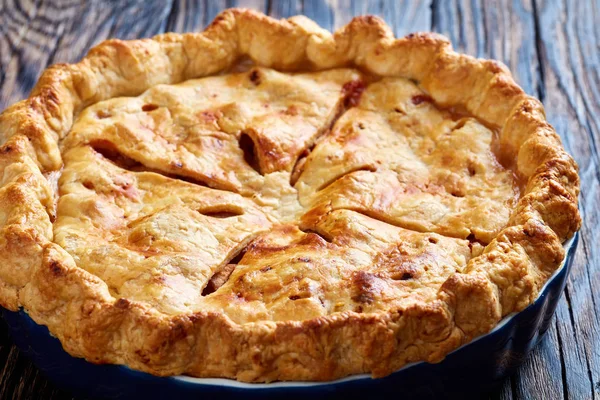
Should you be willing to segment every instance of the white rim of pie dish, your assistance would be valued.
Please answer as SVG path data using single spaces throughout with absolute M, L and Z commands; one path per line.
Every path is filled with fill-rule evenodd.
M 330 381 L 279 381 L 268 383 L 256 383 L 240 382 L 232 379 L 224 378 L 199 378 L 182 375 L 175 376 L 168 378 L 183 382 L 198 385 L 221 386 L 242 389 L 268 389 L 283 388 L 323 386 L 342 383 L 364 379 L 373 379 L 369 373 L 353 375 Z M 538 296 L 532 304 L 538 301 L 547 289 L 547 287 L 562 270 L 565 266 L 568 258 L 568 253 L 574 242 L 576 233 L 574 236 L 563 244 L 565 251 L 565 257 L 561 264 L 547 280 L 539 292 Z M 506 316 L 489 332 L 476 338 L 452 351 L 449 355 L 461 350 L 464 347 L 474 343 L 506 326 L 519 312 L 510 313 Z M 406 365 L 392 373 L 396 373 L 419 364 L 426 363 L 423 361 L 406 364 Z

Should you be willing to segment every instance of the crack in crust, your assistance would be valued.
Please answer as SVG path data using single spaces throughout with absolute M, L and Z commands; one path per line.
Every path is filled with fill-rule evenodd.
M 522 309 L 533 301 L 549 275 L 559 266 L 565 254 L 561 244 L 581 226 L 578 210 L 579 178 L 574 160 L 565 152 L 554 129 L 546 122 L 542 105 L 519 89 L 506 68 L 494 61 L 476 59 L 453 52 L 446 38 L 426 32 L 395 39 L 390 29 L 377 17 L 358 17 L 332 35 L 302 16 L 278 21 L 250 10 L 232 9 L 221 13 L 203 33 L 159 35 L 151 39 L 129 41 L 109 40 L 96 47 L 78 64 L 53 66 L 44 73 L 29 97 L 0 114 L 0 171 L 0 249 L 6 258 L 0 267 L 0 304 L 14 311 L 22 306 L 37 323 L 47 325 L 69 353 L 93 362 L 122 364 L 158 375 L 190 374 L 201 377 L 229 377 L 244 381 L 300 380 L 328 380 L 365 371 L 377 377 L 387 375 L 407 363 L 420 360 L 437 361 L 460 345 L 490 330 L 505 314 Z M 55 242 L 62 240 L 49 221 L 54 205 L 53 191 L 43 175 L 59 170 L 72 151 L 61 154 L 61 145 L 85 107 L 116 97 L 136 96 L 153 87 L 213 75 L 228 68 L 244 54 L 258 65 L 282 71 L 323 70 L 354 65 L 367 73 L 384 77 L 402 77 L 417 81 L 435 103 L 444 107 L 461 107 L 486 124 L 499 127 L 498 146 L 515 161 L 516 171 L 527 183 L 504 228 L 489 239 L 483 251 L 452 271 L 444 261 L 444 280 L 436 293 L 422 292 L 429 302 L 381 311 L 372 308 L 382 298 L 416 281 L 412 277 L 428 272 L 402 262 L 413 249 L 381 248 L 388 255 L 377 260 L 397 286 L 391 286 L 377 273 L 365 271 L 352 273 L 353 290 L 347 291 L 348 303 L 333 304 L 326 289 L 308 281 L 293 281 L 260 296 L 281 296 L 308 313 L 306 319 L 295 321 L 264 321 L 244 325 L 217 311 L 182 312 L 176 303 L 173 310 L 159 310 L 143 302 L 114 297 L 115 290 L 97 276 L 77 267 L 75 257 Z M 284 226 L 279 235 L 262 237 L 253 241 L 243 259 L 250 259 L 258 251 L 319 247 L 337 251 L 345 239 L 360 251 L 339 254 L 357 265 L 368 260 L 371 244 L 363 239 L 369 235 L 414 235 L 335 207 L 322 214 L 308 213 L 302 222 L 331 241 Z M 239 295 L 231 299 L 232 307 L 247 308 L 253 302 L 249 272 L 268 280 L 271 266 L 261 264 L 259 272 L 237 267 L 227 282 L 205 299 L 217 298 L 225 287 L 235 286 Z M 272 222 L 259 212 L 231 218 L 252 218 L 266 231 Z M 265 162 L 266 168 L 292 170 L 296 158 L 281 166 Z M 148 114 L 161 111 L 154 103 L 143 103 L 140 109 Z M 193 295 L 185 301 L 199 301 L 204 286 L 189 289 Z M 429 99 L 421 96 L 412 99 L 414 107 L 427 106 Z M 427 247 L 439 245 L 426 241 L 421 246 L 421 259 L 427 259 Z M 134 244 L 141 260 L 144 256 L 143 237 Z M 185 218 L 211 218 L 191 209 Z M 249 83 L 259 85 L 264 81 L 251 71 Z M 293 262 L 309 271 L 319 271 L 301 266 L 315 261 L 298 259 Z M 159 180 L 154 174 L 142 173 L 143 179 Z M 241 241 L 243 247 L 253 239 L 254 232 Z M 322 309 L 341 310 L 323 316 Z M 354 229 L 355 236 L 344 235 L 345 229 Z M 204 270 L 207 280 L 214 271 L 209 268 Z M 436 240 L 445 243 L 450 240 L 439 235 Z M 213 218 L 224 224 L 230 219 Z M 237 251 L 230 246 L 226 255 Z M 308 299 L 306 292 L 318 294 Z

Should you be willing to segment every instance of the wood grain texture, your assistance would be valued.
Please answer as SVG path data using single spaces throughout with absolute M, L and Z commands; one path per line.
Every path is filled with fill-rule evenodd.
M 568 2 L 561 0 L 544 1 L 536 0 L 536 7 L 540 27 L 539 31 L 540 57 L 543 63 L 543 95 L 548 118 L 562 137 L 566 147 L 579 163 L 582 182 L 580 206 L 584 219 L 581 235 L 581 242 L 564 296 L 557 313 L 557 325 L 562 344 L 564 363 L 565 392 L 572 398 L 600 398 L 600 231 L 599 227 L 600 219 L 600 160 L 598 149 L 600 135 L 599 54 L 600 36 L 598 28 L 600 9 L 598 2 Z
M 296 15 L 301 14 L 303 2 L 299 0 L 276 0 L 278 1 L 271 0 L 268 4 L 267 10 L 269 15 L 273 16 L 275 18 L 287 18 Z
M 28 3 L 20 3 L 15 0 L 15 3 L 8 3 L 4 5 L 5 9 L 2 14 L 7 21 L 6 25 L 9 32 L 2 40 L 10 43 L 14 40 L 17 44 L 10 46 L 10 58 L 8 64 L 3 66 L 2 90 L 0 94 L 0 110 L 16 100 L 26 97 L 41 73 L 46 67 L 52 58 L 68 24 L 73 24 L 75 12 L 80 9 L 81 5 L 66 2 L 48 3 L 30 3 L 31 9 L 21 9 Z M 23 25 L 19 24 L 17 15 L 28 16 L 32 17 L 22 19 Z M 10 28 L 11 23 L 15 28 Z
M 4 87 L 4 83 L 7 72 L 12 63 L 14 69 L 13 53 L 19 48 L 29 22 L 34 18 L 38 10 L 38 3 L 34 1 L 19 3 L 15 0 L 0 2 L 0 87 Z M 2 107 L 2 103 L 0 103 L 0 108 Z
M 555 318 L 548 333 L 522 367 L 495 392 L 490 394 L 489 399 L 600 399 L 600 176 L 600 16 L 600 2 L 596 0 L 577 1 L 559 0 L 428 0 L 180 0 L 91 1 L 65 0 L 0 0 L 0 110 L 26 96 L 43 70 L 51 63 L 77 61 L 94 45 L 109 37 L 127 39 L 150 36 L 166 31 L 199 31 L 223 9 L 236 6 L 257 9 L 280 19 L 303 13 L 327 29 L 338 29 L 357 15 L 372 14 L 382 17 L 399 37 L 411 32 L 433 30 L 447 35 L 460 51 L 476 56 L 501 60 L 510 68 L 519 84 L 529 93 L 544 101 L 548 117 L 579 164 L 582 182 L 581 207 L 584 219 L 580 243 L 565 294 L 560 300 Z M 72 395 L 54 388 L 11 343 L 5 324 L 0 322 L 0 398 L 30 399 L 34 398 L 71 399 Z
M 204 25 L 204 16 L 206 12 L 205 5 L 201 2 L 186 0 L 181 1 L 174 1 L 167 21 L 166 32 L 192 32 L 199 31 Z

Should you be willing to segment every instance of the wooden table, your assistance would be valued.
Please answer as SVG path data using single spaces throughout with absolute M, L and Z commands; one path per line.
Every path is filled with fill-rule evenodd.
M 549 332 L 524 365 L 495 392 L 489 395 L 494 399 L 530 398 L 535 399 L 600 399 L 600 159 L 598 151 L 600 144 L 600 1 L 534 0 L 479 1 L 475 0 L 381 1 L 338 0 L 324 1 L 229 0 L 213 1 L 154 1 L 148 0 L 113 2 L 62 0 L 0 0 L 0 110 L 26 96 L 43 70 L 52 63 L 77 61 L 94 45 L 107 38 L 131 39 L 150 36 L 166 31 L 184 32 L 201 30 L 222 9 L 234 6 L 254 8 L 279 18 L 303 13 L 328 29 L 335 29 L 347 23 L 354 15 L 375 14 L 385 19 L 399 36 L 416 31 L 436 31 L 447 35 L 458 50 L 479 57 L 499 59 L 507 64 L 525 91 L 543 100 L 549 120 L 560 134 L 566 147 L 579 163 L 582 182 L 581 207 L 584 223 L 572 273 Z M 13 345 L 3 322 L 0 328 L 0 399 L 50 398 L 54 399 L 71 398 L 69 394 L 55 389 Z

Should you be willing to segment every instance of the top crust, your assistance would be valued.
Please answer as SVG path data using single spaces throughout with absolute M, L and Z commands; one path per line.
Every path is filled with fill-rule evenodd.
M 229 377 L 244 381 L 328 380 L 365 371 L 381 377 L 414 360 L 439 361 L 450 351 L 491 329 L 503 316 L 528 306 L 564 257 L 563 243 L 581 226 L 577 205 L 579 182 L 576 163 L 564 150 L 554 129 L 546 122 L 542 105 L 519 89 L 504 65 L 455 53 L 445 38 L 428 32 L 397 39 L 378 17 L 358 17 L 332 35 L 302 16 L 278 21 L 248 9 L 224 10 L 203 33 L 165 34 L 149 39 L 131 41 L 109 40 L 96 47 L 78 64 L 53 66 L 44 73 L 29 98 L 0 113 L 0 171 L 0 250 L 6 257 L 0 268 L 0 305 L 15 311 L 22 306 L 37 323 L 47 325 L 69 353 L 94 362 L 123 364 L 158 375 L 188 374 L 201 377 Z M 354 66 L 366 74 L 416 81 L 438 106 L 464 110 L 485 126 L 466 120 L 459 129 L 484 132 L 487 126 L 498 133 L 493 142 L 502 163 L 524 183 L 511 207 L 493 204 L 494 195 L 482 196 L 482 210 L 507 212 L 496 225 L 461 225 L 461 218 L 439 225 L 425 225 L 419 233 L 403 218 L 395 219 L 394 227 L 348 210 L 374 207 L 360 202 L 339 207 L 320 200 L 317 192 L 324 182 L 311 182 L 309 174 L 299 173 L 295 178 L 301 204 L 313 209 L 303 216 L 301 229 L 278 226 L 255 242 L 240 261 L 261 270 L 274 265 L 289 265 L 277 258 L 277 251 L 295 252 L 307 247 L 319 255 L 349 260 L 339 271 L 347 271 L 353 286 L 323 289 L 322 305 L 304 295 L 311 282 L 292 282 L 280 289 L 269 283 L 269 270 L 255 279 L 237 279 L 236 270 L 222 288 L 252 302 L 253 284 L 270 289 L 261 295 L 269 310 L 245 306 L 223 308 L 232 299 L 221 299 L 224 290 L 206 298 L 207 306 L 195 312 L 185 311 L 195 298 L 163 303 L 168 310 L 152 304 L 152 299 L 177 297 L 167 290 L 140 298 L 131 285 L 101 275 L 102 265 L 96 265 L 91 273 L 76 264 L 89 254 L 77 254 L 69 215 L 111 215 L 112 211 L 68 193 L 82 193 L 82 186 L 69 180 L 71 164 L 100 157 L 88 146 L 79 146 L 91 133 L 78 134 L 77 123 L 103 101 L 160 90 L 160 86 L 213 75 L 228 68 L 245 55 L 257 65 L 281 71 L 317 71 Z M 211 256 L 233 255 L 261 231 L 269 230 L 276 220 L 298 211 L 294 204 L 264 213 L 243 197 L 247 179 L 220 179 L 222 170 L 203 177 L 187 170 L 187 175 L 215 187 L 233 181 L 232 192 L 215 196 L 212 189 L 195 187 L 193 195 L 179 201 L 195 206 L 201 215 L 188 215 L 176 209 L 177 218 L 202 222 L 216 212 L 235 213 L 235 204 L 247 210 L 233 225 L 223 221 L 215 224 L 229 237 L 238 238 L 239 245 L 209 248 Z M 156 190 L 189 193 L 186 182 L 174 184 L 152 172 L 112 174 L 116 167 L 89 162 L 83 170 L 100 187 L 115 176 L 132 177 L 148 197 Z M 293 172 L 294 161 L 259 153 L 258 170 L 271 176 Z M 312 132 L 299 141 L 292 135 L 285 145 L 271 150 L 298 156 L 320 136 Z M 433 248 L 440 257 L 439 269 L 428 274 L 417 260 Z M 378 308 L 383 297 L 400 298 L 406 290 L 416 293 L 417 301 Z M 434 284 L 406 288 L 403 274 L 418 274 Z M 144 244 L 147 219 L 130 226 L 136 242 Z M 338 105 L 323 100 L 319 122 L 331 117 Z M 314 165 L 330 162 L 318 158 L 320 148 L 336 145 L 326 139 L 315 146 Z M 55 209 L 56 179 L 64 165 L 58 213 Z M 367 95 L 351 113 L 370 113 Z M 344 118 L 352 126 L 350 111 L 333 127 L 332 134 L 343 131 Z M 472 234 L 486 246 L 475 251 L 465 238 Z M 490 182 L 504 182 L 508 177 L 493 171 L 486 175 Z M 340 82 L 355 80 L 355 71 L 346 69 Z M 192 272 L 207 277 L 215 271 L 203 267 Z M 306 268 L 307 260 L 291 260 L 295 269 Z M 395 207 L 376 209 L 388 219 Z M 342 242 L 359 250 L 351 253 L 339 248 Z M 412 260 L 406 269 L 399 268 L 403 256 Z M 274 183 L 265 179 L 261 190 L 268 192 Z M 307 277 L 319 271 L 318 264 L 305 272 Z M 405 239 L 415 245 L 407 249 L 398 244 Z M 194 294 L 207 283 L 185 289 Z M 215 202 L 230 204 L 226 210 L 214 207 Z M 400 277 L 394 287 L 382 281 Z M 250 140 L 259 141 L 258 132 L 249 132 Z M 127 199 L 129 183 L 120 186 Z M 372 115 L 367 121 L 376 122 L 382 115 Z M 256 179 L 263 179 L 253 171 L 245 171 Z M 111 133 L 100 131 L 99 141 Z M 140 156 L 130 148 L 129 158 Z M 287 299 L 283 306 L 272 299 Z M 95 240 L 119 241 L 101 236 Z M 128 299 L 116 295 L 123 289 Z M 336 305 L 330 299 L 346 299 Z M 344 163 L 325 168 L 344 168 Z M 243 230 L 247 223 L 255 230 Z M 326 305 L 332 312 L 320 312 Z

